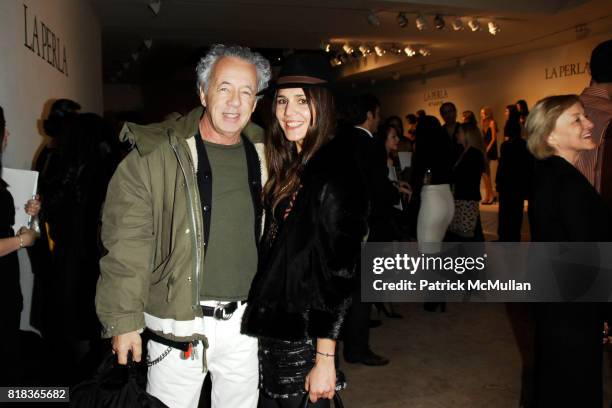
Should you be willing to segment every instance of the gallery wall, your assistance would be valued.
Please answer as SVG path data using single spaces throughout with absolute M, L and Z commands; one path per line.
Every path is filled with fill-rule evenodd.
M 1 0 L 0 5 L 0 47 L 2 54 L 0 61 L 0 105 L 4 110 L 10 135 L 8 147 L 2 158 L 4 167 L 30 170 L 34 156 L 44 139 L 41 129 L 41 118 L 46 116 L 51 101 L 60 98 L 70 98 L 81 104 L 84 112 L 102 113 L 102 76 L 101 31 L 100 24 L 89 2 L 80 0 Z M 20 251 L 22 290 L 25 299 L 22 317 L 22 328 L 29 328 L 29 323 L 32 277 L 30 266 L 24 251 Z M 18 212 L 22 210 L 22 203 L 16 203 Z
M 422 108 L 429 114 L 439 117 L 439 105 L 445 101 L 451 101 L 455 103 L 460 113 L 465 110 L 471 110 L 477 114 L 482 106 L 488 106 L 492 108 L 500 128 L 503 127 L 505 106 L 515 102 L 519 99 L 525 99 L 530 107 L 541 98 L 554 94 L 579 93 L 591 82 L 588 67 L 591 51 L 598 43 L 612 38 L 612 30 L 609 34 L 596 36 L 555 47 L 495 58 L 472 65 L 468 59 L 463 66 L 459 64 L 440 73 L 426 73 L 420 76 L 404 79 L 383 81 L 367 86 L 368 90 L 378 96 L 381 101 L 383 117 L 396 114 L 402 116 Z

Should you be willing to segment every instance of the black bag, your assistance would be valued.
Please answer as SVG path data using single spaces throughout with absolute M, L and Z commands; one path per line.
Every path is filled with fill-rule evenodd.
M 155 397 L 150 395 L 145 391 L 147 366 L 146 362 L 136 363 L 131 360 L 131 353 L 129 357 L 129 361 L 127 366 L 118 365 L 116 355 L 109 353 L 98 369 L 93 379 L 78 384 L 70 393 L 70 406 L 80 408 L 130 408 L 134 407 L 153 408 L 168 408 L 165 404 Z
M 335 408 L 344 408 L 344 406 L 341 398 L 338 392 L 335 392 L 334 395 L 333 399 L 334 403 L 333 404 Z M 301 405 L 300 403 L 301 408 L 306 408 L 308 407 L 310 403 L 309 395 L 310 394 L 306 393 L 303 399 Z

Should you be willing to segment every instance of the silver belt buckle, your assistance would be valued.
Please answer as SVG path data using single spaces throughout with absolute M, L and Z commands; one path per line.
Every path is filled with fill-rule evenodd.
M 217 320 L 228 320 L 232 317 L 233 313 L 227 314 L 226 315 L 225 306 L 227 305 L 223 305 L 219 303 L 215 306 L 213 313 L 213 317 Z

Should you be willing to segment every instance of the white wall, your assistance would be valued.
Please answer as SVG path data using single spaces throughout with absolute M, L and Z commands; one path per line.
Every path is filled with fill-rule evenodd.
M 519 99 L 525 99 L 530 107 L 541 98 L 552 94 L 579 93 L 589 84 L 590 76 L 584 69 L 590 58 L 591 51 L 598 43 L 612 38 L 612 31 L 607 35 L 597 36 L 552 48 L 498 58 L 475 65 L 466 64 L 463 68 L 455 68 L 436 76 L 431 73 L 425 76 L 425 81 L 420 78 L 392 81 L 376 84 L 369 90 L 380 98 L 383 116 L 396 114 L 402 117 L 419 109 L 425 109 L 427 113 L 439 117 L 439 105 L 444 101 L 451 101 L 456 104 L 459 114 L 465 110 L 472 110 L 478 117 L 481 106 L 491 106 L 499 127 L 503 127 L 505 106 L 515 102 Z M 546 79 L 548 70 L 548 77 L 552 77 L 552 67 L 559 71 L 559 66 L 574 64 L 575 75 Z M 426 96 L 437 93 L 446 97 L 427 100 Z M 572 74 L 571 65 L 567 67 L 567 74 Z
M 4 167 L 30 169 L 33 157 L 43 138 L 39 130 L 41 117 L 50 99 L 69 98 L 81 103 L 84 112 L 102 113 L 102 80 L 101 31 L 100 24 L 89 2 L 84 0 L 0 0 L 0 48 L 2 55 L 0 62 L 0 105 L 4 110 L 10 135 L 8 147 L 2 158 Z M 63 49 L 65 45 L 67 60 L 67 75 L 61 72 L 26 46 L 31 43 L 34 29 L 34 16 L 37 20 L 39 41 L 42 54 L 43 34 L 41 22 L 59 39 L 59 66 L 63 71 Z M 29 328 L 29 316 L 32 281 L 31 269 L 25 253 L 20 253 L 22 288 L 25 300 L 24 311 L 22 315 L 22 328 Z M 27 5 L 27 20 L 24 15 L 24 5 Z M 21 203 L 16 203 L 21 210 Z
M 0 47 L 2 54 L 0 61 L 0 104 L 4 109 L 11 137 L 3 162 L 8 167 L 30 169 L 32 157 L 42 140 L 38 123 L 46 103 L 51 99 L 70 98 L 80 103 L 85 111 L 102 113 L 102 81 L 101 32 L 100 25 L 89 2 L 81 0 L 1 0 L 0 4 Z M 59 37 L 62 50 L 65 44 L 67 57 L 68 75 L 63 74 L 25 46 L 26 41 L 25 34 L 24 3 L 28 8 L 28 44 L 32 39 L 34 15 L 38 18 L 38 33 L 42 48 L 41 21 Z

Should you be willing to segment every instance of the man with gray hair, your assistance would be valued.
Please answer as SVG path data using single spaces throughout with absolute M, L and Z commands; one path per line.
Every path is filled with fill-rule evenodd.
M 112 337 L 112 346 L 120 364 L 126 364 L 129 353 L 135 361 L 141 360 L 142 336 L 148 340 L 148 391 L 170 407 L 197 407 L 204 378 L 209 371 L 213 375 L 212 407 L 256 408 L 258 398 L 257 339 L 240 334 L 240 323 L 251 282 L 257 267 L 257 244 L 260 234 L 262 212 L 260 194 L 264 179 L 262 146 L 255 146 L 245 134 L 244 130 L 256 105 L 258 92 L 266 87 L 271 75 L 268 60 L 244 47 L 215 45 L 197 65 L 197 88 L 202 106 L 183 116 L 145 127 L 127 122 L 121 135 L 136 146 L 119 166 L 109 185 L 103 214 L 102 241 L 108 252 L 101 260 L 101 275 L 97 286 L 96 309 L 103 327 L 103 337 Z

